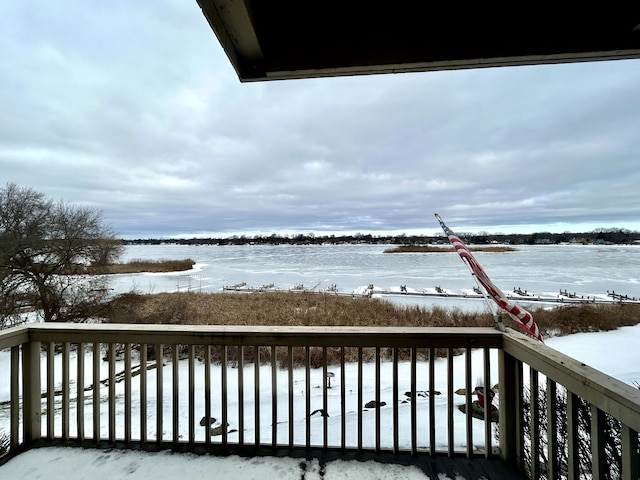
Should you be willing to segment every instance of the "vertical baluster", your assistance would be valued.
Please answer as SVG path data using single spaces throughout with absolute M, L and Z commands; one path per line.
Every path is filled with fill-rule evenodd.
M 80 442 L 83 442 L 85 438 L 84 427 L 84 404 L 85 388 L 84 379 L 85 371 L 84 367 L 85 343 L 77 343 L 77 367 L 76 390 L 76 419 L 77 437 Z
M 470 348 L 466 348 L 465 357 L 465 377 L 466 399 L 466 453 L 467 458 L 471 458 L 473 454 L 473 440 L 472 419 L 473 421 L 472 412 L 472 398 L 471 369 L 471 354 L 472 352 Z
M 188 387 L 189 391 L 188 400 L 189 435 L 189 443 L 192 447 L 195 442 L 195 421 L 196 423 L 195 414 L 195 347 L 192 343 L 188 348 Z
M 322 370 L 323 378 L 322 382 L 323 396 L 323 405 L 324 415 L 322 415 L 323 425 L 323 446 L 325 450 L 328 448 L 328 393 L 327 378 L 328 374 L 327 359 L 327 347 L 323 347 L 322 354 Z
M 163 356 L 164 344 L 155 344 L 156 360 L 156 443 L 160 444 L 163 440 L 163 411 L 164 407 L 163 402 L 163 385 L 164 381 L 163 376 Z
M 205 386 L 204 384 L 205 406 L 205 443 L 208 447 L 211 443 L 211 391 L 211 345 L 205 345 L 204 350 L 204 378 Z
M 575 393 L 567 391 L 567 427 L 568 459 L 568 480 L 577 480 L 579 477 L 579 440 L 578 426 L 579 422 L 578 417 L 578 403 L 579 399 Z
M 306 427 L 306 447 L 309 448 L 311 443 L 311 434 L 310 403 L 311 405 L 310 398 L 311 385 L 310 370 L 310 347 L 306 345 L 305 350 L 305 386 L 306 384 L 305 393 L 305 405 Z
M 638 453 L 638 433 L 624 424 L 621 424 L 622 457 L 621 462 L 623 480 L 636 480 L 640 478 L 639 473 L 639 467 L 640 459 Z
M 70 382 L 69 364 L 70 350 L 69 342 L 63 342 L 62 347 L 62 383 L 61 387 L 62 407 L 62 437 L 64 441 L 69 440 L 70 414 L 69 416 L 70 403 L 69 398 L 70 394 L 70 390 L 69 386 Z
M 436 439 L 435 416 L 435 349 L 432 347 L 429 348 L 429 412 L 429 433 L 430 437 L 429 441 L 430 455 L 435 455 Z
M 261 364 L 259 347 L 255 345 L 254 366 L 254 416 L 255 444 L 257 448 L 260 444 L 260 430 L 261 426 L 260 417 L 260 362 Z
M 363 425 L 363 352 L 362 347 L 358 347 L 358 384 L 357 388 L 358 392 L 358 402 L 357 400 L 358 415 L 357 424 L 358 422 L 357 430 L 358 434 L 357 443 L 359 452 L 362 451 L 362 447 L 363 443 L 362 441 Z
M 492 451 L 492 419 L 491 421 L 492 413 L 492 399 L 493 395 L 491 381 L 490 349 L 486 347 L 484 349 L 484 368 L 483 375 L 484 379 L 483 383 L 484 397 L 484 418 L 485 450 L 485 458 L 490 458 Z
M 294 393 L 293 360 L 293 350 L 291 346 L 288 346 L 287 350 L 288 362 L 288 441 L 289 448 L 293 448 L 294 442 Z
M 516 465 L 519 471 L 525 471 L 524 465 L 525 461 L 524 456 L 525 441 L 524 430 L 524 387 L 523 364 L 521 361 L 513 359 L 513 357 L 508 357 L 512 359 L 514 368 L 512 380 L 513 384 L 512 389 L 504 389 L 513 393 L 516 397 L 512 399 L 513 405 L 517 408 L 515 418 L 515 433 Z M 506 383 L 510 379 L 505 379 Z
M 530 410 L 531 416 L 530 418 L 531 426 L 530 430 L 531 434 L 531 478 L 536 479 L 540 478 L 540 465 L 539 458 L 540 446 L 539 439 L 540 435 L 539 414 L 539 387 L 538 372 L 534 369 L 530 367 L 530 384 L 531 394 L 530 392 L 531 406 Z
M 179 432 L 179 345 L 173 343 L 172 348 L 172 420 L 173 440 L 174 446 L 178 444 L 180 435 Z
M 547 405 L 547 457 L 548 461 L 547 468 L 547 476 L 548 480 L 554 480 L 559 478 L 558 464 L 557 417 L 556 415 L 558 407 L 557 400 L 557 384 L 547 377 L 547 397 L 546 401 Z
M 53 342 L 48 342 L 47 347 L 47 439 L 50 440 L 54 438 L 55 434 L 55 369 L 55 346 Z M 94 387 L 99 384 L 94 378 Z
M 93 403 L 92 407 L 93 423 L 93 440 L 95 443 L 99 443 L 101 438 L 100 423 L 100 397 L 101 393 L 100 370 L 100 353 L 101 343 L 93 342 L 92 363 L 93 398 L 92 396 Z
M 222 427 L 222 445 L 226 450 L 228 439 L 228 394 L 227 390 L 228 386 L 228 354 L 227 345 L 222 345 L 221 372 L 221 411 L 222 419 L 221 423 Z
M 380 392 L 381 370 L 380 347 L 375 347 L 375 399 L 376 403 L 375 412 L 375 449 L 376 453 L 380 453 L 381 449 L 381 428 L 380 403 L 381 399 Z
M 226 451 L 228 437 L 229 411 L 228 405 L 229 401 L 227 387 L 229 384 L 228 369 L 229 365 L 229 353 L 226 345 L 222 345 L 222 357 L 220 360 L 220 367 L 222 370 L 220 373 L 221 386 L 222 390 L 220 396 L 222 404 L 221 406 L 222 410 L 222 445 Z
M 453 361 L 454 353 L 452 348 L 448 348 L 447 351 L 447 430 L 447 438 L 448 456 L 453 458 L 455 445 L 454 440 L 454 394 L 454 367 Z
M 603 432 L 604 426 L 606 421 L 604 412 L 595 406 L 591 404 L 591 437 L 592 471 L 592 478 L 604 478 L 607 467 L 607 458 L 605 450 L 605 442 Z
M 346 448 L 346 402 L 345 359 L 345 348 L 341 346 L 340 351 L 340 383 L 341 427 L 341 448 L 343 452 Z
M 414 346 L 411 350 L 410 382 L 411 388 L 411 405 L 410 409 L 411 413 L 411 454 L 416 456 L 417 452 L 417 396 L 416 392 L 417 374 L 417 350 Z
M 140 420 L 140 440 L 144 446 L 147 442 L 147 355 L 148 347 L 146 343 L 142 343 L 140 346 Z
M 132 439 L 132 418 L 131 414 L 132 402 L 132 388 L 131 384 L 132 374 L 132 358 L 131 354 L 132 346 L 129 342 L 124 345 L 124 364 L 125 370 L 124 387 L 125 391 L 124 408 L 124 439 L 126 443 L 130 443 Z
M 115 389 L 116 385 L 115 374 L 115 359 L 116 343 L 109 343 L 108 346 L 108 437 L 111 444 L 115 443 L 116 433 L 116 398 Z
M 392 357 L 392 376 L 393 392 L 392 396 L 393 402 L 393 451 L 396 456 L 399 451 L 399 415 L 398 408 L 399 404 L 398 391 L 399 386 L 398 383 L 398 348 L 394 346 Z
M 238 358 L 238 414 L 239 428 L 238 426 L 239 434 L 239 444 L 241 447 L 244 446 L 244 346 L 239 346 Z
M 272 345 L 271 348 L 271 402 L 272 410 L 271 414 L 272 418 L 272 447 L 275 449 L 277 445 L 277 434 L 278 414 L 277 410 L 278 406 L 277 387 L 277 367 L 276 360 L 277 352 L 276 347 Z

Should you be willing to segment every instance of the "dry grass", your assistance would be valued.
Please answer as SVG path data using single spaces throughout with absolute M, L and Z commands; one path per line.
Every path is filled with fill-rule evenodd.
M 111 323 L 183 324 L 188 325 L 250 325 L 273 326 L 354 326 L 366 327 L 417 326 L 447 326 L 492 325 L 491 316 L 458 312 L 455 316 L 440 308 L 428 309 L 417 307 L 402 308 L 384 300 L 309 293 L 273 292 L 248 294 L 179 292 L 148 295 L 125 294 L 112 301 L 106 315 Z M 322 366 L 322 348 L 310 348 L 310 362 L 313 367 Z M 305 364 L 305 350 L 297 347 L 293 352 L 293 365 L 300 366 Z M 271 349 L 265 347 L 258 349 L 260 362 L 271 361 Z M 339 360 L 340 349 L 328 349 L 328 361 L 333 364 Z M 346 361 L 357 361 L 357 348 L 345 349 Z M 286 349 L 277 349 L 278 364 L 287 365 Z M 368 362 L 374 358 L 375 349 L 363 349 L 363 359 Z M 253 349 L 245 349 L 244 360 L 252 363 L 256 355 Z M 235 362 L 239 353 L 234 348 L 227 352 L 229 361 Z M 411 352 L 407 349 L 399 352 L 399 359 L 407 360 Z M 212 361 L 219 361 L 219 350 L 212 348 Z M 422 360 L 428 358 L 428 351 L 422 351 L 417 353 Z M 436 352 L 436 356 L 446 356 L 446 350 Z M 383 350 L 382 355 L 386 357 L 391 353 Z
M 109 321 L 117 323 L 158 323 L 200 325 L 258 325 L 301 326 L 359 326 L 363 327 L 382 326 L 485 326 L 493 324 L 489 315 L 456 311 L 451 313 L 442 308 L 401 307 L 385 300 L 311 293 L 273 292 L 251 294 L 179 292 L 146 295 L 130 293 L 119 296 L 110 303 L 107 316 Z
M 190 270 L 196 262 L 192 259 L 172 260 L 153 260 L 135 259 L 125 263 L 104 265 L 102 266 L 93 266 L 89 267 L 87 273 L 96 275 L 107 274 L 129 274 L 146 272 L 161 273 Z
M 448 253 L 455 252 L 454 247 L 422 246 L 407 246 L 400 246 L 384 250 L 384 253 Z M 469 250 L 473 252 L 508 252 L 517 251 L 516 248 L 505 246 L 488 246 L 484 247 L 468 247 Z
M 402 307 L 383 300 L 319 294 L 282 292 L 251 294 L 178 292 L 153 294 L 124 294 L 111 301 L 106 312 L 107 321 L 114 323 L 209 325 L 316 326 L 394 327 L 399 326 L 436 327 L 479 327 L 494 326 L 492 315 L 483 313 L 468 313 L 456 309 L 424 308 L 418 306 Z M 538 309 L 531 312 L 545 337 L 566 335 L 572 333 L 610 330 L 622 326 L 640 324 L 640 305 L 579 305 L 548 310 Z M 271 348 L 260 348 L 257 353 L 252 349 L 244 349 L 244 360 L 251 363 L 258 354 L 261 362 L 271 360 Z M 322 348 L 311 348 L 311 364 L 315 367 L 322 365 Z M 294 349 L 294 365 L 303 365 L 305 361 L 305 349 Z M 279 363 L 284 366 L 288 362 L 286 347 L 275 351 Z M 328 349 L 328 362 L 333 363 L 339 361 L 340 349 Z M 357 361 L 357 349 L 345 349 L 346 361 Z M 238 361 L 239 350 L 231 347 L 227 353 L 230 362 Z M 372 360 L 374 353 L 373 349 L 364 349 L 364 361 Z M 219 362 L 220 352 L 214 346 L 211 359 Z M 399 351 L 399 359 L 409 359 L 410 351 Z M 516 329 L 515 323 L 505 316 L 505 324 Z M 421 359 L 428 359 L 428 350 L 418 352 Z M 436 356 L 446 356 L 446 350 L 435 352 Z M 391 352 L 382 351 L 385 356 Z
M 531 312 L 543 335 L 547 337 L 556 336 L 563 336 L 576 333 L 605 331 L 614 330 L 620 327 L 640 324 L 640 304 L 617 304 L 613 305 L 593 304 L 585 304 L 583 305 L 564 306 L 550 310 L 538 309 Z

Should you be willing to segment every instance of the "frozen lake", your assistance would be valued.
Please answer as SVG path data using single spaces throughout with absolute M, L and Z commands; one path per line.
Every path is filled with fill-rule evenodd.
M 418 292 L 439 287 L 457 291 L 473 289 L 475 283 L 466 266 L 456 253 L 414 253 L 392 254 L 382 252 L 394 246 L 377 245 L 248 246 L 188 246 L 168 245 L 127 246 L 122 260 L 141 259 L 192 259 L 197 263 L 192 271 L 163 274 L 118 275 L 111 278 L 115 293 L 134 291 L 141 293 L 190 290 L 219 293 L 225 286 L 243 283 L 255 287 L 271 284 L 284 291 L 302 283 L 306 288 L 325 289 L 334 284 L 342 294 L 357 291 L 371 285 L 386 290 L 399 290 L 401 285 Z M 580 295 L 606 297 L 607 291 L 640 298 L 640 247 L 603 245 L 524 245 L 515 247 L 517 251 L 500 253 L 477 252 L 473 254 L 497 286 L 507 293 L 516 288 L 538 295 L 557 295 L 561 290 Z M 388 299 L 396 302 L 478 309 L 486 308 L 483 301 L 472 299 L 407 298 L 400 295 Z

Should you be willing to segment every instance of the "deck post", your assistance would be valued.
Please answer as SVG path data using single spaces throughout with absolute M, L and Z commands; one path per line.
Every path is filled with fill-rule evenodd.
M 20 402 L 19 402 L 20 360 L 20 345 L 11 347 L 10 384 L 10 445 L 11 449 L 16 449 L 19 444 L 19 406 Z
M 515 382 L 516 376 L 516 359 L 502 350 L 498 351 L 499 371 L 499 405 L 500 457 L 508 464 L 517 468 L 519 467 L 518 437 L 517 426 L 521 423 L 516 421 L 519 414 L 517 406 L 519 405 L 519 394 L 516 390 L 518 382 Z
M 23 407 L 24 411 L 23 428 L 24 443 L 28 446 L 41 438 L 41 385 L 40 342 L 31 341 L 23 345 L 22 365 L 23 395 Z

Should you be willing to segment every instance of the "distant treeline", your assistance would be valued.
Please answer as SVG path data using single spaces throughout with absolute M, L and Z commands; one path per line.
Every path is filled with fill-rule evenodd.
M 123 240 L 124 245 L 144 245 L 167 244 L 190 245 L 278 245 L 282 244 L 297 245 L 326 244 L 380 244 L 411 245 L 444 244 L 449 243 L 444 235 L 428 236 L 403 234 L 390 236 L 381 236 L 369 234 L 339 235 L 328 235 L 324 236 L 312 234 L 280 235 L 272 234 L 267 236 L 258 235 L 252 236 L 245 235 L 222 238 L 162 239 L 145 239 Z M 600 244 L 640 244 L 640 232 L 623 229 L 608 229 L 602 228 L 586 233 L 554 233 L 544 232 L 528 234 L 490 234 L 485 232 L 473 233 L 456 232 L 468 244 L 483 244 L 500 243 L 516 245 L 553 244 L 565 243 Z

